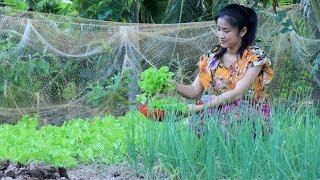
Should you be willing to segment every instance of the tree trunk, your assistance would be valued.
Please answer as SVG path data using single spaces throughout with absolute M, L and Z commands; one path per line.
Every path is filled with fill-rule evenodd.
M 29 7 L 28 10 L 29 11 L 34 11 L 34 7 L 35 3 L 34 0 L 28 0 L 27 2 Z
M 132 5 L 134 9 L 133 19 L 133 23 L 139 23 L 140 19 L 139 17 L 140 15 L 140 3 L 135 0 L 132 4 Z

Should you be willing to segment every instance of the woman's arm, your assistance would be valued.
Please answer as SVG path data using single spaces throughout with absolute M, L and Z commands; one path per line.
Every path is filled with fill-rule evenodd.
M 191 85 L 185 85 L 175 82 L 176 86 L 176 90 L 184 97 L 190 99 L 194 99 L 198 98 L 201 94 L 203 90 L 203 87 L 200 81 L 199 74 Z
M 217 96 L 211 101 L 203 105 L 196 105 L 190 104 L 188 107 L 190 111 L 196 112 L 204 110 L 205 108 L 218 107 L 225 104 L 236 101 L 237 100 L 242 98 L 245 93 L 252 85 L 254 81 L 258 76 L 263 67 L 260 66 L 256 66 L 252 67 L 249 67 L 245 74 L 243 78 L 237 82 L 236 86 L 234 89 L 221 94 L 222 95 Z

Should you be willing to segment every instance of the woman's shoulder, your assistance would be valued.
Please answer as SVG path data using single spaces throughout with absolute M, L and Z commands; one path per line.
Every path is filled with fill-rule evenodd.
M 266 54 L 260 47 L 252 45 L 253 46 L 249 46 L 248 49 L 251 53 L 251 54 L 260 58 L 262 58 L 266 57 Z
M 210 69 L 213 70 L 217 67 L 218 63 L 217 59 L 215 57 L 216 53 L 217 53 L 221 50 L 221 46 L 220 45 L 216 45 L 215 47 L 210 50 L 206 53 L 201 56 L 199 62 L 198 61 L 198 65 L 200 68 L 200 72 L 204 72 L 204 71 L 208 66 L 209 64 Z
M 264 51 L 257 46 L 250 46 L 248 47 L 249 51 L 249 55 L 246 59 L 250 66 L 262 66 L 262 77 L 261 81 L 263 86 L 266 84 L 269 84 L 273 78 L 274 74 L 274 73 L 273 69 L 271 65 L 271 61 Z
M 202 55 L 200 58 L 200 62 L 206 61 L 207 62 L 211 61 L 215 56 L 217 52 L 218 53 L 221 49 L 221 46 L 219 45 L 214 46 L 211 50 L 210 48 L 210 50 L 203 54 Z
M 247 50 L 248 50 L 249 54 L 247 55 L 249 55 L 248 60 L 252 62 L 255 65 L 263 64 L 267 63 L 267 64 L 271 65 L 271 61 L 269 57 L 267 55 L 260 47 L 256 46 L 249 46 Z

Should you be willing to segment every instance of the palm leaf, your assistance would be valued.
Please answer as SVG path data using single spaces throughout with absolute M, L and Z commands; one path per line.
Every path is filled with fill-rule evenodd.
M 214 18 L 222 8 L 231 3 L 231 1 L 229 0 L 215 0 L 217 1 L 213 1 L 213 2 L 209 8 L 210 10 L 211 8 L 211 12 L 212 18 L 213 20 Z
M 164 8 L 165 10 L 167 6 L 169 0 L 144 0 L 142 3 L 140 13 L 140 22 L 150 22 L 151 19 L 151 23 L 158 23 L 162 22 L 163 17 L 165 14 Z
M 205 12 L 205 7 L 204 0 L 169 0 L 164 20 L 161 22 L 166 23 L 182 23 L 195 21 L 199 19 Z

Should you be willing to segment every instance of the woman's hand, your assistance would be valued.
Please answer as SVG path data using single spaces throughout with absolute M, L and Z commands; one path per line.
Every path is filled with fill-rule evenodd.
M 191 113 L 199 112 L 203 110 L 204 106 L 204 105 L 189 104 L 187 105 L 188 107 L 188 111 Z

